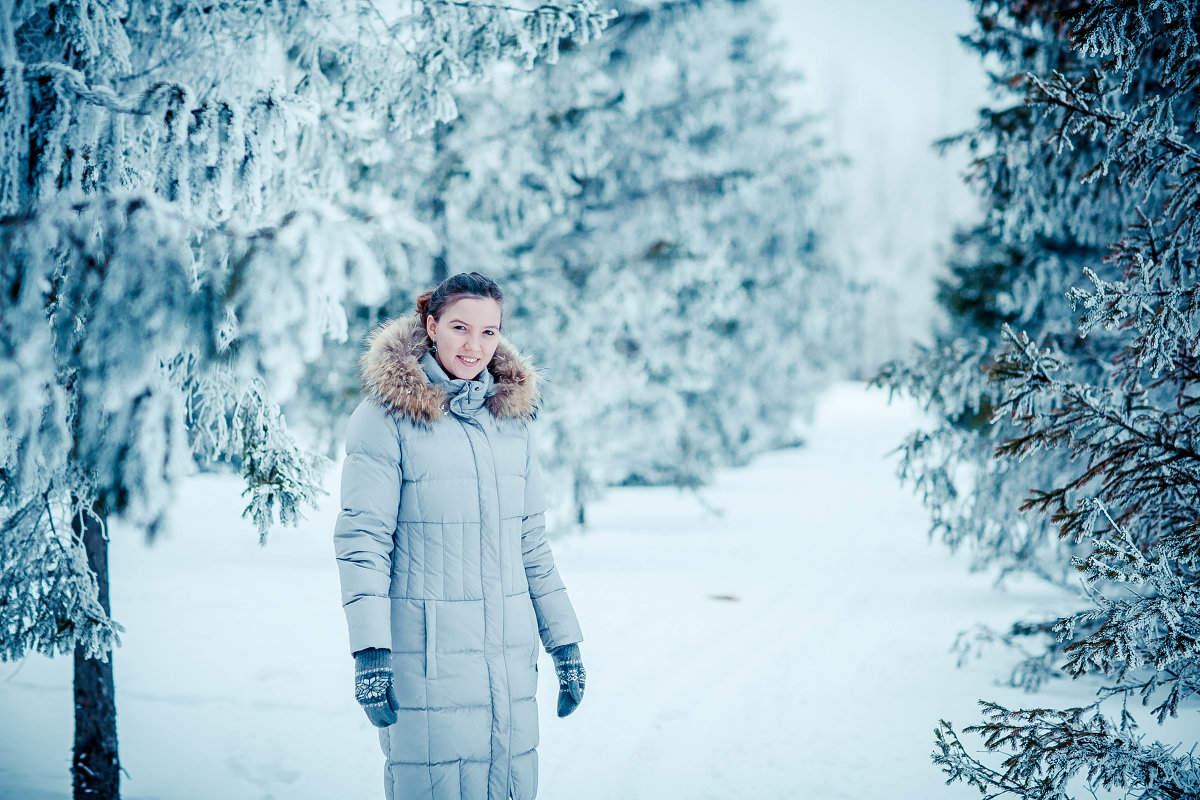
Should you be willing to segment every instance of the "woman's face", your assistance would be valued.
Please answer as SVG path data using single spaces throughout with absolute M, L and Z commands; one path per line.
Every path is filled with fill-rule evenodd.
M 442 308 L 441 318 L 435 321 L 431 315 L 426 322 L 427 333 L 436 345 L 436 358 L 446 372 L 453 378 L 470 380 L 476 378 L 491 361 L 499 342 L 501 318 L 501 306 L 491 298 L 463 297 Z

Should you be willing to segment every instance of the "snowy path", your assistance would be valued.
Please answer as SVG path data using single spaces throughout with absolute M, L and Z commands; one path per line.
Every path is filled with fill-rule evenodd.
M 747 468 L 727 472 L 698 499 L 669 489 L 622 489 L 594 508 L 590 532 L 556 539 L 553 546 L 588 638 L 581 647 L 590 676 L 584 705 L 566 721 L 555 718 L 550 662 L 542 657 L 541 797 L 550 800 L 698 798 L 975 798 L 978 792 L 960 785 L 947 788 L 929 760 L 933 728 L 940 716 L 962 725 L 975 721 L 978 696 L 1027 705 L 1032 699 L 991 684 L 1002 671 L 1002 656 L 957 669 L 949 648 L 957 632 L 979 621 L 1000 624 L 1036 609 L 1053 609 L 1054 594 L 1022 583 L 1001 594 L 925 538 L 925 517 L 917 501 L 897 485 L 887 453 L 918 420 L 911 407 L 886 405 L 882 395 L 843 384 L 823 398 L 807 447 L 766 455 Z M 380 795 L 381 763 L 375 736 L 351 698 L 351 673 L 329 537 L 336 508 L 336 495 L 298 531 L 279 531 L 264 550 L 240 518 L 236 481 L 205 476 L 184 487 L 172 536 L 147 549 L 128 530 L 114 532 L 114 613 L 128 628 L 116 664 L 125 800 L 372 798 Z M 55 800 L 69 797 L 70 659 L 29 658 L 21 665 L 0 665 L 0 799 Z M 1089 696 L 1085 687 L 1059 683 L 1036 698 L 1038 705 L 1077 701 Z

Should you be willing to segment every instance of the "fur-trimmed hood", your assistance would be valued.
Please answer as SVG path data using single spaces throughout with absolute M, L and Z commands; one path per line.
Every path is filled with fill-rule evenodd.
M 363 389 L 390 412 L 427 426 L 445 415 L 449 398 L 443 386 L 431 382 L 420 363 L 432 344 L 418 315 L 411 314 L 380 324 L 367 338 L 367 349 L 359 361 Z M 494 380 L 493 393 L 483 402 L 496 418 L 531 420 L 540 404 L 538 373 L 528 358 L 523 356 L 502 337 L 494 356 L 487 368 Z

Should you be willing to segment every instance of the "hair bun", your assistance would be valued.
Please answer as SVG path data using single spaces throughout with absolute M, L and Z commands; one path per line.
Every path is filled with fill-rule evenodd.
M 434 292 L 433 290 L 428 290 L 420 295 L 416 300 L 416 312 L 423 321 L 427 315 L 430 302 Z

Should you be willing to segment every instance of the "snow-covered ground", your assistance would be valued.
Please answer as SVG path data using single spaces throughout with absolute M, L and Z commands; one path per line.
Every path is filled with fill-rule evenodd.
M 567 720 L 556 719 L 551 663 L 542 659 L 541 797 L 549 799 L 786 798 L 975 798 L 979 793 L 962 785 L 946 787 L 930 759 L 932 730 L 941 716 L 962 726 L 976 721 L 979 696 L 1015 704 L 1060 705 L 1090 700 L 1091 687 L 1058 680 L 1034 699 L 995 684 L 1008 661 L 1001 652 L 958 669 L 949 648 L 957 632 L 979 622 L 1001 625 L 1031 611 L 1060 609 L 1063 598 L 1032 583 L 1015 582 L 1003 593 L 926 538 L 926 518 L 918 502 L 896 483 L 890 450 L 920 418 L 913 408 L 845 383 L 825 395 L 804 447 L 763 456 L 747 468 L 727 471 L 698 495 L 662 489 L 618 489 L 593 508 L 590 530 L 554 539 L 554 550 L 584 628 L 588 685 L 584 704 Z M 205 475 L 182 489 L 170 534 L 148 548 L 129 530 L 113 531 L 113 614 L 128 628 L 115 663 L 125 800 L 369 798 L 381 796 L 382 760 L 374 731 L 356 705 L 330 538 L 337 502 L 335 491 L 299 530 L 278 530 L 264 549 L 240 514 L 237 479 Z M 70 657 L 0 665 L 0 799 L 47 800 L 69 797 L 71 730 Z

